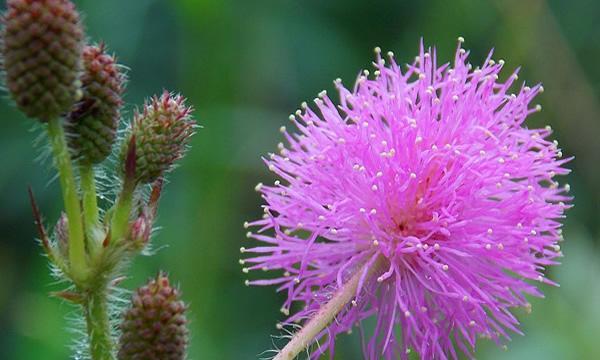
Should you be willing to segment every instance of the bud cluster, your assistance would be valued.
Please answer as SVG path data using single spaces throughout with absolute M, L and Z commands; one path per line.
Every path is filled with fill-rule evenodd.
M 10 96 L 24 114 L 41 122 L 46 130 L 60 181 L 65 209 L 51 233 L 44 227 L 41 213 L 30 188 L 31 204 L 41 244 L 56 270 L 54 274 L 71 285 L 67 290 L 54 292 L 53 295 L 83 307 L 87 328 L 88 355 L 93 360 L 113 359 L 116 355 L 120 360 L 183 360 L 187 345 L 186 306 L 179 298 L 179 290 L 169 285 L 169 279 L 162 273 L 134 293 L 130 309 L 124 313 L 120 327 L 122 331 L 117 352 L 111 317 L 114 313 L 112 288 L 120 282 L 124 265 L 148 245 L 152 233 L 164 177 L 185 154 L 189 141 L 196 127 L 191 108 L 182 96 L 166 92 L 152 98 L 135 114 L 123 137 L 118 139 L 126 77 L 115 57 L 107 52 L 104 44 L 85 46 L 85 36 L 78 12 L 70 0 L 7 0 L 7 10 L 1 16 L 0 48 L 1 70 Z M 96 166 L 108 158 L 119 140 L 121 153 L 116 169 L 123 170 L 123 181 L 116 181 L 110 193 L 118 194 L 108 209 L 100 209 L 98 192 Z M 150 182 L 153 186 L 148 198 L 143 194 Z M 78 354 L 87 352 L 78 348 Z
M 51 233 L 44 227 L 41 213 L 30 188 L 31 203 L 40 241 L 60 280 L 68 282 L 69 288 L 54 295 L 83 307 L 87 329 L 88 352 L 92 360 L 113 359 L 117 353 L 110 317 L 114 314 L 112 289 L 121 279 L 124 265 L 147 246 L 151 236 L 164 177 L 185 154 L 196 124 L 184 97 L 165 91 L 162 95 L 153 97 L 145 103 L 142 110 L 135 113 L 123 137 L 118 139 L 126 77 L 115 57 L 107 52 L 104 44 L 84 45 L 85 34 L 76 8 L 70 0 L 7 0 L 7 10 L 1 16 L 0 49 L 1 69 L 7 90 L 19 110 L 29 117 L 41 121 L 47 133 L 63 196 L 64 211 Z M 180 360 L 184 358 L 187 344 L 185 305 L 179 298 L 179 291 L 170 285 L 167 277 L 161 273 L 134 294 L 131 308 L 124 314 L 118 356 L 121 360 L 146 359 Z M 122 180 L 99 188 L 96 184 L 98 165 L 108 158 L 115 147 L 121 151 L 115 171 L 123 174 Z M 100 209 L 106 197 L 97 193 L 112 185 L 115 189 L 108 189 L 110 194 L 116 194 L 108 209 Z M 148 198 L 143 193 L 151 182 L 153 187 Z

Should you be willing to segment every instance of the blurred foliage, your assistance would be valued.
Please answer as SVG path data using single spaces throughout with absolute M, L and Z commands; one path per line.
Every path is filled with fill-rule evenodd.
M 450 59 L 458 35 L 465 36 L 474 63 L 480 62 L 493 46 L 496 58 L 506 59 L 509 68 L 524 66 L 520 77 L 530 83 L 543 82 L 547 91 L 538 98 L 546 110 L 530 119 L 532 126 L 552 125 L 566 155 L 575 155 L 570 176 L 576 207 L 570 211 L 565 233 L 564 266 L 550 270 L 563 287 L 544 289 L 548 298 L 535 301 L 532 315 L 521 314 L 526 337 L 516 336 L 507 353 L 482 340 L 477 357 L 487 359 L 600 359 L 600 255 L 599 244 L 600 196 L 600 122 L 598 96 L 600 89 L 600 2 L 593 0 L 402 1 L 236 0 L 84 0 L 76 1 L 84 13 L 91 40 L 104 40 L 131 71 L 125 118 L 148 96 L 165 88 L 180 91 L 195 105 L 202 128 L 194 140 L 192 151 L 170 180 L 162 202 L 159 223 L 162 227 L 153 244 L 162 248 L 156 256 L 136 260 L 125 286 L 133 289 L 161 268 L 169 271 L 191 305 L 192 335 L 190 359 L 253 359 L 272 346 L 270 335 L 276 335 L 275 323 L 282 317 L 278 311 L 282 298 L 271 288 L 245 288 L 237 259 L 244 238 L 243 221 L 260 216 L 261 198 L 252 190 L 256 182 L 272 181 L 260 159 L 280 141 L 278 129 L 303 100 L 312 99 L 323 87 L 332 91 L 331 81 L 339 76 L 349 85 L 361 69 L 371 66 L 373 46 L 394 51 L 401 62 L 409 62 L 417 52 L 419 39 L 437 47 L 441 59 Z M 48 266 L 33 239 L 35 235 L 26 195 L 27 182 L 35 188 L 49 224 L 56 221 L 61 206 L 50 166 L 34 160 L 42 151 L 32 145 L 39 133 L 6 101 L 0 102 L 0 114 L 4 124 L 0 136 L 0 276 L 0 359 L 67 359 L 71 335 L 61 319 L 74 309 L 46 295 L 57 288 L 48 275 Z M 360 359 L 359 334 L 341 337 L 337 359 Z

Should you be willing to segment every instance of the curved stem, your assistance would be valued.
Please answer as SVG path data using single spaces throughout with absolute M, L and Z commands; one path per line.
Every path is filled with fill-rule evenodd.
M 94 240 L 94 232 L 99 220 L 97 198 L 93 165 L 89 164 L 82 164 L 80 167 L 81 187 L 83 195 L 83 214 L 84 220 L 88 243 L 88 246 L 91 250 L 95 248 L 97 244 L 90 243 Z
M 71 159 L 67 145 L 61 118 L 55 118 L 48 121 L 48 132 L 52 147 L 56 166 L 59 175 L 63 198 L 66 213 L 68 218 L 69 244 L 69 259 L 70 271 L 73 276 L 80 279 L 85 276 L 86 270 L 86 259 L 84 239 L 84 234 L 79 201 L 77 190 L 77 186 L 72 168 Z
M 127 228 L 132 207 L 133 196 L 136 186 L 136 166 L 137 158 L 135 136 L 132 136 L 129 142 L 126 159 L 125 160 L 125 170 L 122 190 L 118 200 L 116 206 L 111 222 L 111 240 L 118 243 L 125 235 L 128 229 Z
M 114 360 L 113 349 L 113 343 L 108 311 L 107 296 L 107 290 L 105 286 L 101 286 L 100 289 L 95 289 L 88 294 L 84 305 L 84 309 L 87 326 L 88 339 L 90 348 L 90 355 L 92 360 Z
M 331 323 L 339 312 L 343 310 L 348 303 L 355 297 L 357 289 L 365 267 L 369 266 L 367 277 L 368 279 L 373 273 L 379 267 L 383 261 L 384 257 L 380 254 L 375 261 L 371 264 L 366 263 L 356 271 L 354 275 L 341 287 L 337 291 L 330 301 L 321 307 L 315 316 L 310 319 L 303 327 L 286 345 L 275 357 L 273 360 L 292 360 L 309 346 L 314 340 L 317 335 Z

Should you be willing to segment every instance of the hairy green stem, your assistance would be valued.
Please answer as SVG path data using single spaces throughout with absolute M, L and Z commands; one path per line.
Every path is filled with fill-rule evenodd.
M 52 147 L 56 167 L 58 171 L 59 175 L 65 209 L 68 220 L 69 244 L 69 259 L 70 271 L 73 277 L 80 279 L 84 277 L 87 271 L 86 264 L 86 257 L 84 239 L 84 234 L 76 181 L 74 175 L 71 161 L 71 157 L 68 149 L 61 118 L 55 118 L 48 121 L 48 132 Z
M 111 241 L 120 242 L 127 233 L 129 220 L 132 207 L 134 190 L 135 190 L 135 183 L 125 178 L 122 191 L 116 205 L 116 208 L 113 215 L 111 227 Z
M 114 360 L 112 335 L 108 311 L 107 294 L 107 288 L 101 285 L 99 289 L 92 289 L 88 294 L 84 306 L 85 316 L 86 320 L 90 355 L 92 360 Z
M 363 269 L 367 266 L 369 266 L 367 275 L 367 279 L 371 277 L 376 269 L 379 268 L 385 258 L 380 254 L 372 264 L 365 263 L 362 267 L 358 268 L 355 274 L 341 287 L 337 291 L 333 296 L 328 303 L 324 304 L 319 310 L 287 344 L 275 357 L 273 360 L 293 360 L 313 342 L 316 336 L 332 322 L 340 311 L 344 309 L 346 305 L 352 301 L 356 294 L 360 279 L 363 275 Z
M 95 249 L 97 244 L 91 243 L 94 239 L 94 231 L 98 225 L 99 217 L 94 170 L 92 164 L 82 164 L 80 167 L 81 187 L 83 195 L 83 214 L 84 220 L 88 243 L 88 248 Z

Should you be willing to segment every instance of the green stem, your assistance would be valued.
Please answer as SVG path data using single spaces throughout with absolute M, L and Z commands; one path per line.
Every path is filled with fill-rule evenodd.
M 115 211 L 113 215 L 111 227 L 111 241 L 119 242 L 127 233 L 130 215 L 132 207 L 133 197 L 135 186 L 135 182 L 125 179 L 123 186 L 123 189 L 117 203 Z
M 107 291 L 106 286 L 101 286 L 100 289 L 93 289 L 88 295 L 84 307 L 85 315 L 87 326 L 88 339 L 90 348 L 90 355 L 92 360 L 114 360 L 113 349 L 113 343 L 108 312 L 108 307 L 106 295 Z
M 80 167 L 81 187 L 83 195 L 83 214 L 88 243 L 88 248 L 93 249 L 96 247 L 97 243 L 92 243 L 94 239 L 94 230 L 96 229 L 99 220 L 97 199 L 94 170 L 92 164 L 82 164 Z
M 48 132 L 52 147 L 56 165 L 59 175 L 65 209 L 68 219 L 69 243 L 69 253 L 70 271 L 73 277 L 80 279 L 84 277 L 87 270 L 86 265 L 86 257 L 84 239 L 84 234 L 76 182 L 74 176 L 69 152 L 66 141 L 61 118 L 55 118 L 48 121 Z
M 383 256 L 380 254 L 372 264 L 367 263 L 358 269 L 354 275 L 344 284 L 337 291 L 329 301 L 320 308 L 316 315 L 311 318 L 303 327 L 286 345 L 275 357 L 273 360 L 293 360 L 313 342 L 316 336 L 332 322 L 337 314 L 345 308 L 353 299 L 356 295 L 356 292 L 365 267 L 369 266 L 368 272 L 366 278 L 370 278 L 375 270 L 378 269 L 384 260 Z

